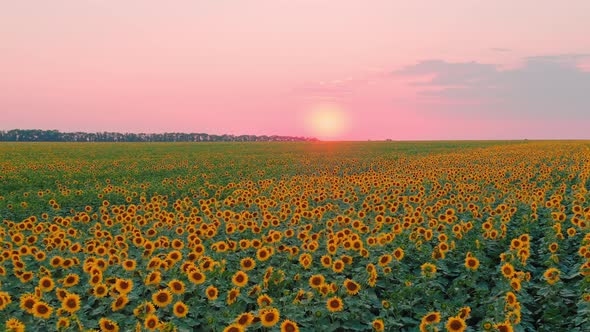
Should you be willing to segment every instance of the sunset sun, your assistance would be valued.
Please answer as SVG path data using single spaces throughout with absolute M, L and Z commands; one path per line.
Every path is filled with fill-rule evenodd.
M 319 138 L 333 139 L 337 138 L 341 135 L 348 129 L 349 121 L 348 117 L 344 110 L 339 106 L 334 104 L 319 104 L 321 105 L 316 105 L 311 108 L 307 117 L 307 126 L 311 133 Z

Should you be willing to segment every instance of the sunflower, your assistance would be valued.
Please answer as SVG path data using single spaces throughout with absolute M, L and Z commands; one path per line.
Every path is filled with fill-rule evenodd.
M 106 285 L 102 284 L 96 284 L 98 285 L 94 286 L 93 291 L 92 290 L 93 295 L 100 298 L 105 297 L 108 293 L 108 289 Z
M 384 323 L 382 319 L 376 319 L 372 322 L 372 326 L 374 330 L 379 332 L 383 332 L 385 329 Z
M 260 293 L 261 291 L 261 286 L 257 284 L 255 285 L 254 285 L 248 293 L 248 296 L 253 296 Z
M 172 296 L 169 290 L 163 289 L 165 290 L 160 290 L 153 294 L 152 297 L 152 302 L 160 308 L 165 307 L 171 303 L 172 301 Z
M 284 332 L 299 332 L 299 328 L 296 322 L 295 322 L 287 319 L 282 322 L 280 328 L 282 329 L 279 331 Z
M 22 271 L 26 268 L 26 264 L 20 260 L 20 256 L 14 256 L 12 257 L 14 268 L 14 270 L 18 271 Z
M 492 329 L 493 325 L 490 321 L 484 321 L 481 325 L 483 329 L 483 330 L 487 331 Z
M 117 311 L 123 309 L 129 301 L 128 297 L 125 295 L 120 295 L 111 303 L 111 307 L 112 311 Z
M 319 288 L 318 290 L 321 295 L 324 296 L 328 295 L 332 290 L 329 284 L 322 284 Z
M 145 319 L 144 322 L 144 326 L 147 330 L 152 331 L 153 331 L 158 328 L 159 324 L 159 322 L 158 317 L 154 314 L 148 314 Z
M 62 281 L 62 285 L 65 287 L 71 287 L 77 285 L 79 281 L 79 276 L 76 274 L 68 274 Z
M 32 294 L 24 294 L 20 299 L 20 308 L 25 311 L 31 314 L 33 313 L 33 308 L 36 302 L 37 302 L 37 298 Z
M 62 288 L 56 288 L 55 291 L 56 297 L 62 302 L 69 293 L 68 291 Z
M 256 267 L 256 261 L 253 259 L 249 257 L 245 257 L 247 258 L 243 258 L 240 262 L 240 267 L 245 271 L 249 271 Z
M 555 284 L 556 282 L 560 280 L 560 271 L 556 268 L 549 268 L 544 272 L 543 276 L 547 283 L 551 285 Z
M 467 257 L 465 258 L 465 262 L 464 264 L 467 269 L 474 271 L 478 269 L 480 263 L 478 259 L 472 256 L 471 257 Z
M 510 286 L 516 291 L 520 291 L 521 289 L 521 281 L 520 279 L 515 277 L 516 278 L 512 278 L 510 282 Z
M 437 271 L 437 269 L 435 265 L 431 263 L 425 263 L 421 265 L 421 267 L 422 275 L 428 277 L 433 277 L 434 275 Z
M 238 288 L 233 288 L 228 292 L 227 297 L 227 304 L 230 305 L 236 302 L 237 298 L 240 294 L 240 289 Z
M 32 280 L 33 276 L 33 273 L 31 272 L 25 272 L 21 274 L 20 279 L 22 283 L 26 283 Z
M 157 271 L 153 271 L 149 273 L 145 279 L 144 284 L 147 285 L 157 285 L 161 282 L 162 278 L 161 276 L 161 272 Z
M 332 260 L 331 256 L 327 255 L 323 255 L 320 260 L 323 267 L 330 268 L 332 264 Z
M 181 260 L 183 255 L 182 254 L 181 252 L 177 250 L 172 250 L 174 251 L 169 252 L 167 256 L 170 259 L 175 262 L 177 262 Z M 174 241 L 178 241 L 176 238 Z
M 511 241 L 510 248 L 511 250 L 515 250 L 521 248 L 523 244 L 521 240 L 520 242 L 520 239 L 516 238 L 518 239 L 512 239 Z
M 313 260 L 311 255 L 307 253 L 300 255 L 299 260 L 300 264 L 305 268 L 303 269 L 309 269 L 311 266 Z
M 338 259 L 333 262 L 332 269 L 334 272 L 339 273 L 343 271 L 345 267 L 345 263 L 342 260 Z
M 171 293 L 178 295 L 183 294 L 185 291 L 185 286 L 183 282 L 177 279 L 172 279 L 168 284 L 169 290 L 170 288 Z
M 25 330 L 25 324 L 15 318 L 10 318 L 10 319 L 6 321 L 6 329 L 10 332 L 24 332 Z
M 243 327 L 247 327 L 252 324 L 253 321 L 255 317 L 251 313 L 247 312 L 240 314 L 236 319 L 236 324 L 237 324 Z
M 136 307 L 133 311 L 134 315 L 138 317 L 145 315 L 152 314 L 156 313 L 156 309 L 154 305 L 150 302 L 146 301 Z
M 461 318 L 457 316 L 458 317 L 450 317 L 445 325 L 445 326 L 449 332 L 460 332 L 464 331 L 467 327 L 465 321 Z
M 511 263 L 504 263 L 506 264 L 502 265 L 501 270 L 502 273 L 505 278 L 510 279 L 515 274 L 515 270 Z
M 375 287 L 377 282 L 377 273 L 372 273 L 368 280 L 367 279 L 367 284 L 371 287 Z
M 505 302 L 506 300 L 507 305 L 512 306 L 516 304 L 517 303 L 517 299 L 516 295 L 512 292 L 508 292 L 505 297 Z
M 233 284 L 237 286 L 237 287 L 241 287 L 245 286 L 248 282 L 248 275 L 244 272 L 240 270 L 233 275 L 232 280 Z
M 270 252 L 266 249 L 268 248 L 264 247 L 257 250 L 256 256 L 259 261 L 265 261 L 269 259 L 270 257 Z
M 195 270 L 191 272 L 188 275 L 189 280 L 194 284 L 197 285 L 201 284 L 205 282 L 206 278 L 205 274 L 204 274 L 199 270 Z
M 0 292 L 0 311 L 4 309 L 6 306 L 12 302 L 10 295 L 6 292 Z
M 135 270 L 137 264 L 135 260 L 129 259 L 125 259 L 122 264 L 123 268 L 127 271 L 131 271 Z
M 576 230 L 575 228 L 571 227 L 567 229 L 567 233 L 569 237 L 571 237 L 575 236 L 577 231 Z
M 506 321 L 507 321 L 515 325 L 520 323 L 521 321 L 521 314 L 519 310 L 512 310 L 514 311 L 509 311 L 506 315 Z
M 79 295 L 70 293 L 71 294 L 66 295 L 66 296 L 62 302 L 62 309 L 72 314 L 79 310 L 80 308 L 80 299 Z
M 56 325 L 57 330 L 68 328 L 70 325 L 70 321 L 69 319 L 64 317 L 60 317 L 57 322 Z
M 39 285 L 40 289 L 44 292 L 48 292 L 52 290 L 54 288 L 55 284 L 51 277 L 45 276 L 46 277 L 42 277 L 39 281 Z
M 211 285 L 209 286 L 208 286 L 205 292 L 208 299 L 210 300 L 214 300 L 218 298 L 218 290 L 215 286 Z
M 244 250 L 249 248 L 250 246 L 250 241 L 247 239 L 240 239 L 238 243 L 240 249 Z
M 237 324 L 232 324 L 228 326 L 222 331 L 225 332 L 244 332 L 245 330 L 241 325 Z
M 260 320 L 261 324 L 265 327 L 271 327 L 277 324 L 280 318 L 280 315 L 278 309 L 269 307 L 269 308 L 262 309 L 259 315 Z
M 329 311 L 332 312 L 342 311 L 343 309 L 343 302 L 340 297 L 335 296 L 333 297 L 328 299 L 326 303 L 326 306 Z
M 440 312 L 430 312 L 423 316 L 421 322 L 423 324 L 432 324 L 439 323 L 441 319 L 441 315 Z
M 152 257 L 148 263 L 146 269 L 151 270 L 161 267 L 162 260 L 159 257 L 155 256 L 156 257 Z M 145 251 L 144 254 L 145 255 L 146 255 Z
M 32 312 L 34 316 L 38 318 L 49 319 L 53 311 L 53 308 L 52 308 L 46 303 L 42 301 L 37 301 L 34 305 L 32 309 Z
M 502 323 L 496 324 L 495 323 L 494 328 L 500 332 L 513 332 L 513 325 L 508 322 L 504 322 Z
M 397 261 L 401 261 L 403 258 L 405 254 L 403 249 L 399 248 L 398 248 L 393 252 L 393 256 Z
M 357 295 L 360 290 L 360 284 L 350 279 L 346 279 L 344 283 L 344 288 L 345 286 L 346 292 L 350 295 Z
M 383 267 L 388 265 L 392 260 L 392 256 L 388 254 L 385 254 L 380 257 L 378 262 L 379 266 Z
M 102 332 L 117 332 L 119 331 L 119 327 L 117 323 L 113 321 L 106 318 L 101 318 L 99 321 L 99 325 Z
M 312 275 L 309 279 L 309 284 L 311 288 L 317 289 L 320 287 L 324 284 L 325 280 L 324 276 L 320 274 L 316 275 Z
M 470 317 L 471 309 L 469 306 L 466 306 L 459 309 L 458 317 L 465 320 L 469 318 Z
M 264 307 L 269 306 L 273 303 L 273 299 L 269 296 L 265 294 L 261 295 L 257 298 L 257 303 L 260 307 Z
M 173 306 L 173 312 L 175 316 L 181 318 L 185 317 L 188 313 L 188 306 L 181 301 L 177 301 Z
M 50 261 L 50 265 L 55 268 L 61 265 L 63 260 L 64 259 L 60 256 L 53 256 Z
M 101 272 L 98 270 L 92 270 L 97 272 L 95 273 L 97 274 L 92 274 L 92 275 L 89 281 L 89 284 L 94 286 L 102 282 L 103 278 L 102 272 Z
M 133 288 L 133 281 L 129 279 L 125 279 L 117 278 L 115 284 L 115 289 L 121 294 L 128 294 Z

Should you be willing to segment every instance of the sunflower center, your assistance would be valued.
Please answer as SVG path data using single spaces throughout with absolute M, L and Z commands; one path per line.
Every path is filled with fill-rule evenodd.
M 457 320 L 453 320 L 450 325 L 451 328 L 455 330 L 458 330 L 462 328 L 462 326 L 461 322 Z

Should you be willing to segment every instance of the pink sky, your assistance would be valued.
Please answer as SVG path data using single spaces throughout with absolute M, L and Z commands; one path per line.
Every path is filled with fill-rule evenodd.
M 271 135 L 320 136 L 307 125 L 306 116 L 315 105 L 328 101 L 339 106 L 349 118 L 350 127 L 332 139 L 356 140 L 377 139 L 455 139 L 590 138 L 590 97 L 578 91 L 590 90 L 590 2 L 585 0 L 560 2 L 531 0 L 513 1 L 399 1 L 389 0 L 355 1 L 301 0 L 235 1 L 223 0 L 209 1 L 179 0 L 170 2 L 152 1 L 63 0 L 45 1 L 6 1 L 0 5 L 0 130 L 19 128 L 57 129 L 62 131 L 189 132 Z M 562 89 L 548 90 L 554 80 Z

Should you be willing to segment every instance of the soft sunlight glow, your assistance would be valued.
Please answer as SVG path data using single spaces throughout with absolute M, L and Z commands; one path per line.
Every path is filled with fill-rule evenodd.
M 321 139 L 333 139 L 338 137 L 344 133 L 347 129 L 349 124 L 349 120 L 346 113 L 338 105 L 330 104 L 323 104 L 319 105 L 312 107 L 307 118 L 308 126 L 313 135 Z

